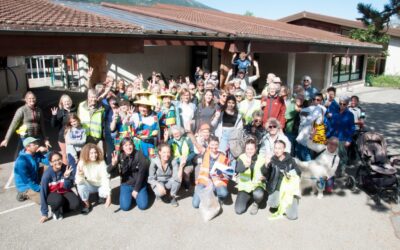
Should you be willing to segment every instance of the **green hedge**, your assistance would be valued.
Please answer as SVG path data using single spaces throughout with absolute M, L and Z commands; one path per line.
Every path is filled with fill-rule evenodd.
M 370 79 L 368 79 L 372 86 L 377 87 L 389 87 L 400 88 L 400 76 L 386 75 L 383 75 L 379 76 L 371 76 Z

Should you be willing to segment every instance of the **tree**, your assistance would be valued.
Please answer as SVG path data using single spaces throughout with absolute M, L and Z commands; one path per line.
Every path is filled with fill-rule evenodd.
M 248 10 L 246 10 L 246 13 L 245 11 L 244 16 L 254 16 L 254 13 Z
M 370 4 L 359 3 L 357 6 L 358 11 L 364 16 L 359 19 L 367 26 L 374 25 L 374 30 L 375 36 L 379 36 L 383 34 L 388 30 L 392 16 L 396 16 L 400 19 L 400 0 L 390 0 L 388 4 L 385 4 L 382 11 L 380 11 L 372 7 L 372 5 Z

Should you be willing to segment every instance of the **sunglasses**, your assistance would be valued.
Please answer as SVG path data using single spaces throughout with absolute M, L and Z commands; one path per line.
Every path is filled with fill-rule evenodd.
M 263 121 L 260 119 L 255 119 L 254 121 L 255 123 L 259 123 Z
M 349 104 L 345 103 L 339 103 L 340 106 L 347 106 Z
M 269 129 L 276 128 L 278 127 L 275 125 L 269 125 L 268 127 Z
M 322 99 L 316 98 L 313 99 L 316 101 L 322 101 Z

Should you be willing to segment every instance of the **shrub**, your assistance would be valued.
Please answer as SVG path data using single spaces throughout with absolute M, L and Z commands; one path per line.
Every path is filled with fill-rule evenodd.
M 388 75 L 382 75 L 380 76 L 372 76 L 370 80 L 372 86 L 377 87 L 389 87 L 400 88 L 400 76 Z

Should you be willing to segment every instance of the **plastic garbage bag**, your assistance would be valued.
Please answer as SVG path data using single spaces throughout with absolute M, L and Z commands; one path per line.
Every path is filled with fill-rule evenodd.
M 199 209 L 202 217 L 205 222 L 209 221 L 215 217 L 219 212 L 221 208 L 218 199 L 214 193 L 213 187 L 212 183 L 211 185 L 209 185 L 205 188 L 199 191 L 200 203 Z

